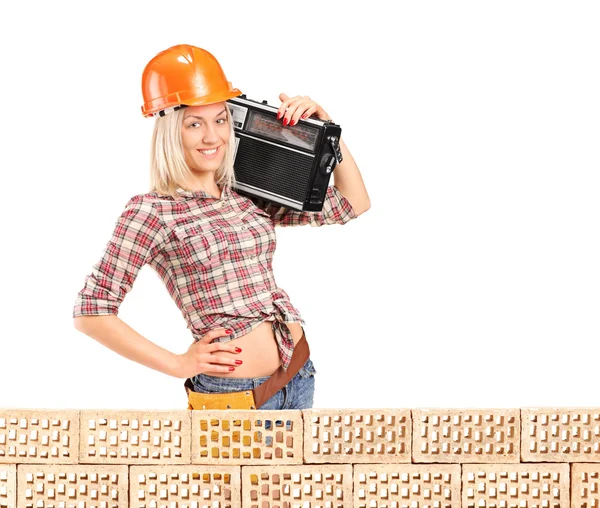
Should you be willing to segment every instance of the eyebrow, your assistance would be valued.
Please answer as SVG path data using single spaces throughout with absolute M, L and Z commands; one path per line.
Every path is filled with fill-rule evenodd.
M 189 116 L 185 117 L 186 119 L 189 118 L 194 118 L 204 120 L 205 118 L 201 116 L 193 115 L 187 115 Z M 221 115 L 222 113 L 226 112 L 226 109 L 223 109 L 222 111 L 218 113 L 215 117 L 217 117 Z

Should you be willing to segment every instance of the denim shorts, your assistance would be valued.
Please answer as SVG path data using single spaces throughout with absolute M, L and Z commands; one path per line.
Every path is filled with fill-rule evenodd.
M 312 408 L 315 385 L 315 377 L 316 371 L 310 357 L 304 365 L 289 382 L 258 409 L 265 410 L 287 410 L 308 409 Z M 205 374 L 199 374 L 190 378 L 195 392 L 206 393 L 219 393 L 249 390 L 258 387 L 271 376 L 251 378 L 233 378 L 213 376 Z

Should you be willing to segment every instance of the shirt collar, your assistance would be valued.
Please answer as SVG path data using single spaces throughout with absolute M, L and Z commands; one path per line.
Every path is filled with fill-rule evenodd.
M 230 194 L 230 190 L 228 185 L 224 184 L 221 187 L 221 196 L 222 197 L 218 198 L 202 190 L 197 190 L 193 191 L 189 190 L 185 190 L 180 187 L 176 189 L 178 195 L 180 196 L 192 198 L 207 199 L 220 200 L 218 199 L 224 200 L 228 198 Z

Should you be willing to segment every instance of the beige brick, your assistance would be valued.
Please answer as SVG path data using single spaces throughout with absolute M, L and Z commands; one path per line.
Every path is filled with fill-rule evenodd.
M 79 439 L 79 411 L 32 409 L 0 409 L 0 463 L 55 463 L 76 464 L 78 459 Z
M 17 468 L 16 464 L 0 464 L 0 508 L 12 508 L 16 507 L 16 475 Z
M 436 464 L 430 465 L 396 464 L 374 465 L 368 464 L 356 464 L 353 471 L 354 501 L 353 506 L 357 508 L 426 507 L 449 508 L 461 508 L 461 467 L 457 464 Z
M 573 463 L 571 466 L 571 506 L 574 508 L 600 508 L 600 463 Z
M 239 508 L 241 504 L 241 466 L 177 465 L 179 466 L 130 466 L 130 508 L 147 508 L 152 506 L 179 507 L 198 507 Z
M 419 408 L 412 410 L 412 423 L 413 431 L 412 452 L 413 462 L 440 463 L 519 463 L 520 440 L 519 409 L 469 409 Z
M 248 508 L 320 507 L 339 508 L 352 506 L 352 465 L 289 465 L 267 466 L 242 466 L 242 508 Z
M 302 411 L 304 422 L 304 463 L 386 463 L 411 462 L 411 418 L 410 409 L 314 409 Z
M 17 475 L 17 498 L 18 508 L 57 507 L 85 507 L 128 508 L 128 465 L 71 465 L 67 464 L 55 465 L 36 465 L 28 464 L 18 466 Z
M 600 408 L 521 408 L 522 462 L 600 462 Z
M 303 424 L 301 410 L 193 410 L 192 415 L 192 464 L 237 464 L 241 465 L 278 464 L 303 464 L 302 448 Z
M 569 464 L 543 464 L 462 464 L 462 508 L 501 507 L 528 507 L 569 508 L 570 491 L 569 472 Z
M 100 410 L 82 410 L 81 415 L 81 432 L 80 463 L 101 464 L 190 464 L 190 453 L 191 420 L 188 410 L 176 411 L 122 411 Z

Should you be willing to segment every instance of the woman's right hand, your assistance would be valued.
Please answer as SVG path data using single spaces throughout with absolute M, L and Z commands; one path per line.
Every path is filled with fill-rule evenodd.
M 232 353 L 240 353 L 242 350 L 234 345 L 230 342 L 217 342 L 211 343 L 211 341 L 218 337 L 227 336 L 226 328 L 220 327 L 212 330 L 205 334 L 200 340 L 193 343 L 184 354 L 178 355 L 180 363 L 177 377 L 182 378 L 189 378 L 201 373 L 212 375 L 217 374 L 226 374 L 234 370 L 236 366 L 243 362 L 240 360 L 235 360 L 229 357 L 217 354 L 220 351 L 226 351 Z

